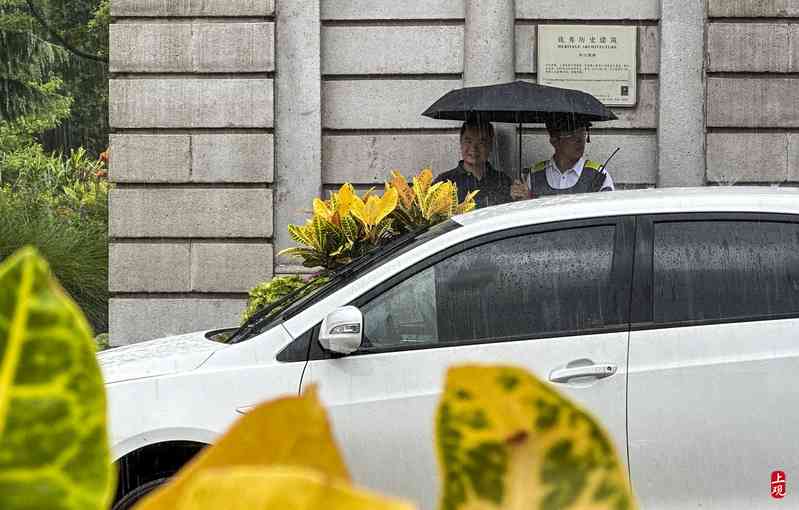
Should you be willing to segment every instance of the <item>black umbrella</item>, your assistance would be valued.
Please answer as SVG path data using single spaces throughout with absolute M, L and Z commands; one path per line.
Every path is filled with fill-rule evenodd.
M 585 92 L 535 84 L 523 81 L 516 81 L 508 83 L 494 85 L 462 88 L 450 91 L 428 108 L 422 115 L 435 119 L 464 121 L 477 118 L 482 121 L 519 124 L 519 167 L 521 171 L 521 123 L 544 123 L 551 119 L 573 116 L 574 120 L 592 122 L 613 120 L 617 119 L 616 115 L 593 96 Z

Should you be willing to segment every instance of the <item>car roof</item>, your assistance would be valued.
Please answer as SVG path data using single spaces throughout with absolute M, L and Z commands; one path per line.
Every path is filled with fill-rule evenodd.
M 452 218 L 465 227 L 473 227 L 482 230 L 550 222 L 608 216 L 700 212 L 747 212 L 799 214 L 799 188 L 724 186 L 691 188 L 665 188 L 564 195 L 521 201 L 480 209 Z

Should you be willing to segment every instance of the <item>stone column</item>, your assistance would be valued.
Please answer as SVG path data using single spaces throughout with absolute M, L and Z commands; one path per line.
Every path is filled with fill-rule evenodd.
M 658 187 L 704 186 L 706 170 L 705 147 L 705 77 L 704 70 L 706 9 L 704 0 L 661 0 L 661 33 L 659 101 L 658 106 Z
M 275 179 L 274 200 L 275 222 L 274 237 L 276 252 L 294 245 L 287 233 L 288 223 L 300 224 L 305 222 L 313 199 L 321 195 L 321 145 L 320 0 L 277 0 L 276 6 L 275 139 Z M 303 269 L 286 265 L 295 264 L 296 260 L 277 257 L 276 273 L 297 272 Z
M 515 0 L 494 0 L 490 2 L 483 0 L 465 0 L 464 56 L 464 87 L 487 85 L 513 81 L 515 77 L 515 28 Z M 505 124 L 496 125 L 497 144 L 495 148 L 495 161 L 498 167 L 514 177 L 518 174 L 518 148 L 516 144 L 516 132 L 513 126 Z

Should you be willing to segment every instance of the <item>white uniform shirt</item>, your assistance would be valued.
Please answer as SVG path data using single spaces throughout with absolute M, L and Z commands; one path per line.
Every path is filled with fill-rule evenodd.
M 573 167 L 564 172 L 559 171 L 555 162 L 551 159 L 547 162 L 546 171 L 547 182 L 551 188 L 560 190 L 570 188 L 577 184 L 581 175 L 586 160 L 584 157 L 579 159 Z M 609 188 L 611 190 L 615 189 L 611 176 L 603 170 L 605 177 L 601 189 Z

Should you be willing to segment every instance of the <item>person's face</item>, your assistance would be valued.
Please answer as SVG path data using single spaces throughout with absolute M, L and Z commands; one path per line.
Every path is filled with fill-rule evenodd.
M 460 141 L 462 158 L 465 164 L 473 166 L 480 166 L 485 164 L 490 154 L 493 142 L 493 138 L 490 133 L 469 127 L 465 130 Z
M 585 149 L 587 133 L 586 128 L 581 128 L 570 132 L 561 132 L 551 137 L 550 141 L 557 153 L 569 159 L 578 159 L 583 156 Z

